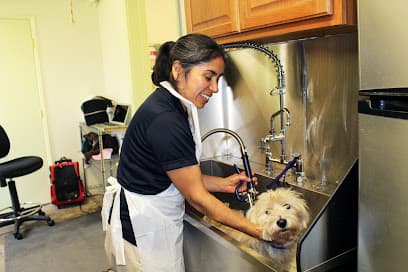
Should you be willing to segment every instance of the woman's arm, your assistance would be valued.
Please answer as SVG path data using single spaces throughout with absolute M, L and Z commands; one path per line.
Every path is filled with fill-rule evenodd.
M 235 185 L 243 178 L 236 175 L 230 180 L 221 178 L 207 176 L 203 176 L 198 165 L 195 165 L 169 171 L 167 173 L 169 177 L 185 198 L 193 207 L 203 214 L 221 223 L 235 228 L 258 238 L 262 238 L 262 233 L 261 228 L 248 220 L 240 214 L 232 210 L 208 192 L 208 189 L 218 191 L 222 187 L 224 187 L 223 191 L 228 191 L 233 192 L 235 189 Z M 218 185 L 225 182 L 226 182 L 232 186 Z
M 251 181 L 243 172 L 239 174 L 234 174 L 230 176 L 224 178 L 220 177 L 206 175 L 202 174 L 203 183 L 205 188 L 210 192 L 219 192 L 234 193 L 235 189 L 239 182 L 243 181 L 247 182 Z M 240 191 L 242 191 L 246 190 L 246 182 L 242 187 L 241 185 Z M 252 180 L 253 182 L 257 183 L 257 178 L 255 177 L 254 176 Z

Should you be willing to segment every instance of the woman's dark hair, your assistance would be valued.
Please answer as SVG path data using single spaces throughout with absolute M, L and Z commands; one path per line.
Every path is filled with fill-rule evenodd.
M 218 57 L 222 57 L 225 62 L 226 58 L 226 55 L 223 49 L 211 38 L 205 35 L 199 34 L 189 34 L 179 38 L 176 42 L 168 41 L 160 46 L 151 77 L 154 84 L 158 86 L 161 81 L 170 81 L 174 87 L 176 86 L 175 81 L 172 77 L 171 70 L 173 62 L 179 60 L 187 76 L 192 66 L 202 63 L 210 61 Z

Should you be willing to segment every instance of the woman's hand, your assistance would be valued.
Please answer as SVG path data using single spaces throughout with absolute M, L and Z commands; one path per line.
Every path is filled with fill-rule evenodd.
M 224 178 L 215 176 L 202 175 L 205 188 L 210 192 L 219 192 L 234 193 L 236 188 L 241 181 L 244 183 L 239 189 L 240 192 L 247 190 L 247 184 L 251 180 L 245 174 L 245 172 L 241 172 L 240 174 L 234 174 L 230 176 Z M 257 186 L 259 180 L 254 176 L 252 179 Z
M 239 192 L 242 192 L 247 190 L 247 183 L 252 181 L 249 177 L 248 178 L 244 172 L 239 173 L 241 174 L 234 174 L 225 178 L 225 185 L 222 191 L 225 192 L 230 193 L 234 193 L 236 188 L 241 181 L 245 183 L 239 188 Z M 252 180 L 256 185 L 258 184 L 258 180 L 257 178 L 253 176 Z

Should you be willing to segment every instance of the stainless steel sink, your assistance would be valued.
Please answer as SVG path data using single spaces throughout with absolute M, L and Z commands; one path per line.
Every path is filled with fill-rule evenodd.
M 286 179 L 292 189 L 302 194 L 308 205 L 311 213 L 311 218 L 315 218 L 324 205 L 328 201 L 329 196 L 316 191 L 313 191 L 297 186 L 295 181 L 295 177 L 290 175 L 290 172 Z M 213 160 L 207 160 L 202 162 L 201 162 L 200 166 L 203 173 L 209 175 L 224 177 L 234 174 L 234 170 L 233 166 L 224 162 Z M 246 210 L 249 208 L 249 204 L 241 202 L 236 199 L 234 194 L 220 193 L 213 193 L 216 197 L 225 203 L 228 203 L 231 208 L 237 210 Z M 266 186 L 272 181 L 271 177 L 270 177 L 256 173 L 255 174 L 258 180 L 257 191 L 262 192 L 267 190 Z
M 251 249 L 246 245 L 242 244 L 207 221 L 203 219 L 203 215 L 187 204 L 186 205 L 186 214 L 184 228 L 184 251 L 186 267 L 186 271 L 235 271 L 280 271 L 280 267 L 266 256 L 260 254 Z M 309 207 L 311 215 L 311 222 L 316 218 L 329 200 L 329 196 L 318 192 L 312 191 L 299 187 L 294 184 L 294 177 L 289 177 L 285 180 L 288 181 L 292 189 L 301 193 L 306 201 Z M 234 173 L 234 169 L 232 165 L 224 162 L 213 160 L 201 161 L 201 169 L 204 174 L 225 177 Z M 237 210 L 247 210 L 250 205 L 237 200 L 234 194 L 220 193 L 213 194 L 223 202 L 228 204 L 230 208 Z M 255 172 L 258 182 L 257 190 L 261 192 L 265 191 L 267 184 L 271 181 L 271 177 L 258 174 Z M 292 266 L 292 271 L 296 271 L 296 259 L 291 260 Z

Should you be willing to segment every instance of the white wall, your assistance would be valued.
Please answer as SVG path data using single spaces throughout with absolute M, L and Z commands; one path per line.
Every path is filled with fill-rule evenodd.
M 77 160 L 80 155 L 80 143 L 78 122 L 83 119 L 80 107 L 83 99 L 104 91 L 104 86 L 100 36 L 98 18 L 98 9 L 85 0 L 73 1 L 73 24 L 70 17 L 71 11 L 68 1 L 61 0 L 12 1 L 6 0 L 0 0 L 0 15 L 9 16 L 34 16 L 36 27 L 37 43 L 45 102 L 49 130 L 52 161 L 64 156 Z
M 79 123 L 84 120 L 80 106 L 84 100 L 95 95 L 105 95 L 121 102 L 127 102 L 133 105 L 132 113 L 151 91 L 147 42 L 161 42 L 176 39 L 181 34 L 179 16 L 180 0 L 101 0 L 97 1 L 83 0 L 72 0 L 72 11 L 68 0 L 30 0 L 26 1 L 0 0 L 0 16 L 10 17 L 17 16 L 34 16 L 41 77 L 45 101 L 51 158 L 45 163 L 45 167 L 62 156 L 81 162 Z M 48 202 L 49 198 L 42 201 Z M 96 6 L 94 2 L 99 2 Z
M 103 61 L 104 81 L 107 94 L 118 102 L 132 104 L 132 82 L 129 57 L 130 51 L 128 40 L 128 29 L 126 17 L 126 0 L 101 0 L 98 5 L 99 10 L 100 42 L 102 50 Z
M 182 31 L 180 20 L 180 6 L 183 1 L 177 0 L 156 0 L 152 1 L 146 0 L 146 8 L 148 43 L 162 43 L 170 40 L 174 41 L 181 35 Z
M 0 0 L 0 16 L 7 17 L 23 16 L 28 17 L 34 16 L 37 41 L 36 44 L 39 57 L 40 78 L 45 99 L 45 108 L 47 120 L 51 158 L 43 163 L 46 170 L 49 164 L 64 155 L 75 160 L 80 160 L 81 156 L 80 149 L 79 123 L 83 118 L 80 106 L 84 98 L 104 91 L 101 47 L 98 16 L 98 9 L 94 6 L 90 5 L 88 0 L 81 0 L 73 1 L 73 16 L 74 22 L 71 21 L 71 13 L 69 1 L 58 0 L 15 1 L 5 0 Z M 34 192 L 33 200 L 42 195 L 40 202 L 49 202 L 50 198 L 42 199 L 49 194 L 48 187 L 46 192 Z M 22 133 L 29 133 L 22 126 Z

